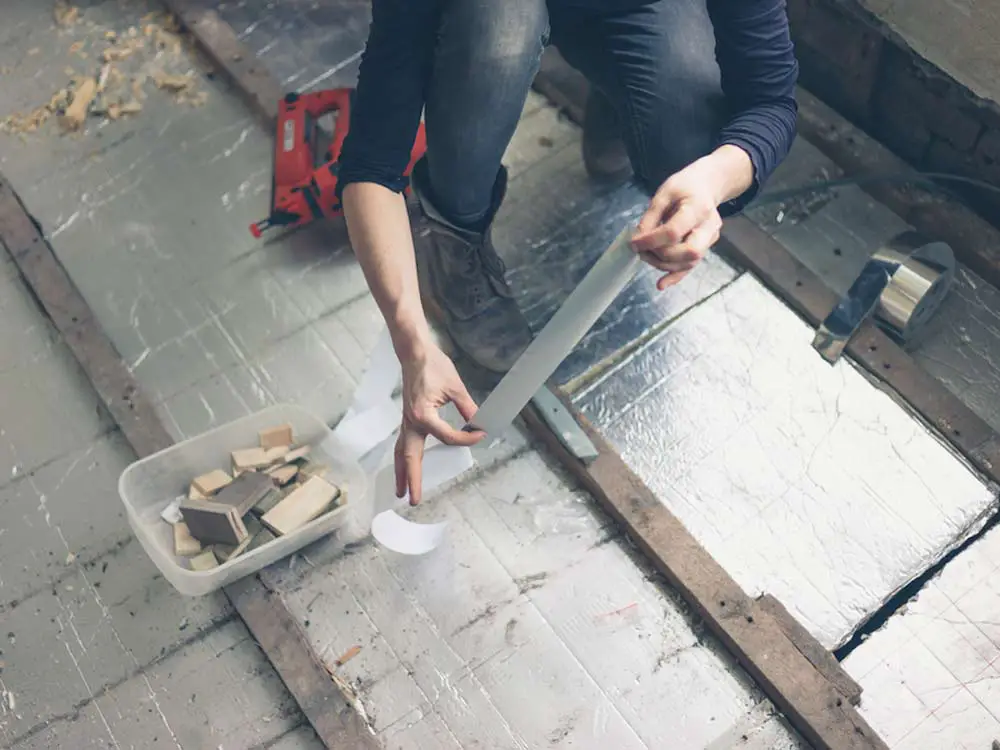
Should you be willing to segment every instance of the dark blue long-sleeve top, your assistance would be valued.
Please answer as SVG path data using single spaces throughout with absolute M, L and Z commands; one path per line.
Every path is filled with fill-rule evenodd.
M 427 80 L 430 73 L 440 11 L 440 0 L 373 0 L 372 27 L 361 65 L 360 80 L 352 114 L 351 128 L 342 150 L 339 169 L 338 192 L 351 182 L 373 182 L 401 192 L 408 182 L 403 176 L 421 117 Z M 716 57 L 721 71 L 721 84 L 732 114 L 719 136 L 718 145 L 733 144 L 747 151 L 754 168 L 754 185 L 729 208 L 733 209 L 746 203 L 787 154 L 794 137 L 797 112 L 795 97 L 798 67 L 790 37 L 785 0 L 706 0 L 716 39 Z M 616 4 L 625 7 L 636 0 L 548 0 L 583 7 L 613 9 Z

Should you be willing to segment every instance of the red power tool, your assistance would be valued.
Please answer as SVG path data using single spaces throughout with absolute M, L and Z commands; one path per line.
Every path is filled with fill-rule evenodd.
M 264 230 L 274 226 L 299 227 L 321 218 L 339 215 L 342 211 L 336 192 L 339 157 L 349 126 L 353 89 L 343 88 L 302 94 L 289 93 L 279 103 L 272 183 L 271 209 L 268 218 L 251 225 L 249 230 L 258 239 Z M 415 163 L 426 151 L 425 129 L 421 122 L 411 154 L 411 159 L 404 174 L 408 176 Z M 333 113 L 337 117 L 330 142 L 328 132 L 319 126 L 322 117 Z

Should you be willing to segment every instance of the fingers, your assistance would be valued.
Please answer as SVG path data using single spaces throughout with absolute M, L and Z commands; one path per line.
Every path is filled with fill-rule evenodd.
M 395 464 L 397 497 L 402 497 L 408 490 L 410 505 L 418 505 L 421 498 L 422 476 L 422 461 L 424 453 L 424 435 L 411 427 L 404 421 L 396 447 Z
M 633 247 L 640 252 L 649 252 L 661 254 L 663 250 L 679 243 L 697 226 L 706 220 L 710 212 L 689 202 L 680 202 L 670 214 L 662 217 L 663 223 L 637 235 L 633 240 Z
M 671 214 L 674 208 L 674 204 L 678 201 L 680 196 L 676 195 L 672 185 L 668 179 L 654 194 L 650 200 L 650 204 L 637 226 L 636 238 L 644 236 L 662 224 L 667 216 Z M 642 251 L 638 246 L 637 250 Z
M 675 285 L 685 278 L 691 271 L 691 268 L 683 271 L 673 272 L 663 276 L 658 280 L 656 285 L 658 290 L 662 292 L 666 289 Z
M 660 279 L 657 286 L 662 290 L 677 283 L 699 263 L 706 253 L 719 239 L 722 223 L 717 211 L 711 211 L 707 217 L 698 223 L 682 238 L 666 245 L 659 245 L 641 255 L 645 262 L 672 277 L 669 281 L 667 276 Z M 648 246 L 658 238 L 662 239 L 662 227 L 645 236 L 639 238 L 632 244 Z M 672 230 L 666 235 L 673 239 L 675 235 Z M 687 218 L 676 226 L 686 226 Z M 695 211 L 687 216 L 699 215 Z M 675 216 L 667 222 L 673 224 Z
M 450 395 L 458 410 L 465 422 L 470 423 L 478 409 L 477 405 L 468 392 L 463 386 L 455 389 Z
M 407 428 L 404 420 L 397 438 L 394 450 L 395 488 L 397 498 L 402 498 L 407 491 L 407 476 L 406 465 L 403 457 L 405 438 Z

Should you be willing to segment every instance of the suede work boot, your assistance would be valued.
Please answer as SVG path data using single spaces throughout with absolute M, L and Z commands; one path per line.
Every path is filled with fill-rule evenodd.
M 506 192 L 507 172 L 502 166 L 495 184 L 490 212 L 485 222 L 485 230 L 478 232 L 457 227 L 446 220 L 433 205 L 428 187 L 426 162 L 420 161 L 412 170 L 411 185 L 422 209 L 423 221 L 416 233 L 417 266 L 423 303 L 429 314 L 442 324 L 457 346 L 473 363 L 495 375 L 505 374 L 532 341 L 532 331 L 516 304 L 505 278 L 505 268 L 491 242 L 491 224 Z
M 626 182 L 632 175 L 632 166 L 621 133 L 621 128 L 617 113 L 611 101 L 592 86 L 585 107 L 582 144 L 584 163 L 589 176 L 595 180 L 616 184 Z

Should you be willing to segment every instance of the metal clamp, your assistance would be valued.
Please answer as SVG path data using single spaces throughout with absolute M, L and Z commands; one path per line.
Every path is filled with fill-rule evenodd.
M 904 347 L 910 346 L 920 338 L 920 334 L 946 297 L 954 278 L 955 260 L 953 250 L 945 242 L 931 241 L 916 231 L 907 231 L 896 236 L 876 251 L 866 264 L 845 295 L 818 328 L 812 346 L 831 364 L 838 361 L 851 338 L 869 316 L 894 341 Z

